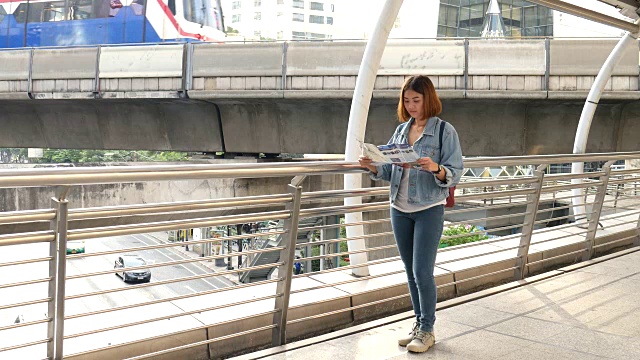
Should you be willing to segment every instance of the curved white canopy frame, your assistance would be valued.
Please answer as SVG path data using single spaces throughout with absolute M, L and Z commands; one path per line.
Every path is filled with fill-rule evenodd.
M 368 112 L 375 82 L 381 59 L 390 31 L 404 0 L 387 0 L 383 8 L 372 36 L 368 41 L 358 75 L 352 101 L 346 138 L 345 161 L 356 161 L 360 153 L 359 143 L 364 141 Z M 613 17 L 559 0 L 527 0 L 530 2 L 621 29 L 627 31 L 606 61 L 599 73 L 590 91 L 578 125 L 574 146 L 574 153 L 584 153 L 591 123 L 598 102 L 606 84 L 626 45 L 633 42 L 640 31 L 638 22 L 634 23 Z M 356 238 L 364 234 L 363 225 L 347 227 L 347 237 L 357 239 L 349 241 L 349 251 L 365 250 L 364 240 Z M 634 0 L 598 0 L 610 5 L 636 13 L 640 4 Z M 362 188 L 362 176 L 358 174 L 345 174 L 344 179 L 344 190 Z M 350 255 L 350 261 L 352 265 L 367 263 L 367 254 L 363 252 Z M 577 205 L 575 215 L 584 214 L 584 197 L 574 197 L 574 205 Z M 347 223 L 362 221 L 362 213 L 349 213 L 344 217 Z M 369 272 L 367 267 L 353 268 L 353 274 L 357 276 L 367 276 Z M 361 204 L 361 198 L 348 198 L 343 202 L 347 205 Z M 583 172 L 583 162 L 578 165 L 573 164 L 572 173 Z

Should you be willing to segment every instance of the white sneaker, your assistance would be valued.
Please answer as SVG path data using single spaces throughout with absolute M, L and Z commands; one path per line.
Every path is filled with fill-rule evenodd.
M 415 322 L 411 331 L 408 335 L 399 339 L 398 338 L 398 342 L 399 346 L 406 346 L 413 340 L 415 335 L 418 330 L 419 326 L 418 322 Z
M 413 339 L 407 346 L 407 350 L 411 352 L 415 352 L 420 353 L 424 352 L 434 345 L 435 341 L 435 336 L 434 332 L 426 332 L 418 330 L 415 335 Z

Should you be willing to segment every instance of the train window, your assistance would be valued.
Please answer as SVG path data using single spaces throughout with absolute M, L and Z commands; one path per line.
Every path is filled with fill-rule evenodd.
M 168 0 L 168 7 L 174 16 L 175 14 L 176 16 L 176 5 L 175 0 Z
M 209 26 L 216 27 L 217 23 L 214 14 L 218 10 L 210 1 L 202 0 L 184 0 L 183 5 L 183 15 L 186 20 L 192 22 L 200 24 L 205 26 Z
M 112 9 L 109 1 L 95 0 L 73 0 L 69 2 L 69 20 L 79 20 L 97 18 L 106 18 L 111 16 L 115 16 L 114 10 L 118 9 Z
M 21 3 L 16 9 L 15 13 L 16 21 L 20 23 L 28 22 L 30 23 L 39 22 L 43 22 L 42 17 L 44 8 L 47 3 L 37 3 L 33 4 Z
M 144 0 L 135 0 L 131 3 L 130 7 L 133 11 L 135 15 L 140 16 L 144 15 L 144 7 L 146 3 L 146 1 Z
M 1 23 L 4 19 L 7 13 L 6 12 L 3 7 L 0 6 L 0 21 Z
M 51 2 L 45 3 L 42 13 L 41 20 L 43 22 L 48 22 L 61 21 L 65 20 L 65 1 L 57 1 L 55 2 Z

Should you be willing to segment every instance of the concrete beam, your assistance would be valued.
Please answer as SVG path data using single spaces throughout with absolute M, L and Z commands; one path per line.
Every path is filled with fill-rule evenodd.
M 191 101 L 187 103 L 181 100 L 115 100 L 103 101 L 85 100 L 79 101 L 65 100 L 0 101 L 0 147 L 39 147 L 44 148 L 162 150 L 189 151 L 223 151 L 218 115 L 215 105 L 205 102 Z

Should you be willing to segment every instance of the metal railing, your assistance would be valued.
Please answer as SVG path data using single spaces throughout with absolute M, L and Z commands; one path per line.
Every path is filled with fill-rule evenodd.
M 14 323 L 0 323 L 0 358 L 33 357 L 60 359 L 68 355 L 92 357 L 120 350 L 132 359 L 152 358 L 164 354 L 220 357 L 239 352 L 236 342 L 255 339 L 243 349 L 282 344 L 295 337 L 317 333 L 351 323 L 355 317 L 372 317 L 370 310 L 384 304 L 378 315 L 409 304 L 405 284 L 391 279 L 402 272 L 388 218 L 387 187 L 306 192 L 301 191 L 306 175 L 362 173 L 357 164 L 342 162 L 194 165 L 12 170 L 0 171 L 0 187 L 54 187 L 57 191 L 48 208 L 0 212 L 0 236 L 2 281 L 0 290 L 12 296 L 0 296 L 0 319 L 16 316 Z M 446 210 L 447 227 L 466 224 L 483 225 L 475 231 L 442 236 L 442 241 L 461 241 L 476 235 L 492 235 L 487 239 L 439 249 L 436 268 L 454 276 L 438 278 L 440 295 L 455 296 L 483 285 L 507 279 L 518 279 L 556 264 L 585 260 L 616 246 L 640 245 L 638 190 L 640 169 L 610 170 L 615 160 L 640 158 L 640 152 L 621 153 L 480 158 L 465 160 L 465 168 L 534 164 L 536 169 L 532 174 L 495 179 L 466 181 L 458 184 L 456 208 Z M 293 177 L 286 193 L 244 197 L 70 209 L 69 190 L 78 185 L 199 179 L 260 178 L 267 177 Z M 284 228 L 227 237 L 190 240 L 188 245 L 220 244 L 224 241 L 282 235 L 282 241 L 274 247 L 188 256 L 168 249 L 182 248 L 184 243 L 160 242 L 144 235 L 155 232 L 283 220 Z M 147 253 L 154 250 L 164 260 L 126 268 L 130 273 L 152 270 L 154 281 L 130 286 L 114 283 L 115 274 L 124 270 L 112 267 L 112 258 L 123 253 Z M 259 256 L 268 252 L 277 254 L 272 263 L 211 271 L 203 266 L 216 260 L 243 255 Z M 547 164 L 599 160 L 607 163 L 599 170 L 580 175 L 544 173 Z M 586 189 L 587 218 L 572 219 L 571 189 Z M 245 272 L 273 268 L 271 277 L 252 283 L 233 283 L 228 281 Z M 602 243 L 596 239 L 603 212 L 615 212 L 606 218 L 606 229 L 621 236 Z M 365 225 L 365 235 L 353 240 L 340 235 L 340 228 Z M 90 252 L 66 255 L 69 241 L 85 241 Z M 335 221 L 348 212 L 365 212 L 364 220 L 355 224 Z M 343 198 L 363 195 L 369 201 L 357 206 L 339 205 Z M 29 233 L 13 230 L 16 224 L 33 224 L 33 228 L 42 228 L 46 222 L 50 228 Z M 346 242 L 364 239 L 368 246 L 363 250 L 344 249 Z M 157 351 L 147 353 L 131 348 L 152 340 Z M 366 267 L 370 269 L 368 277 L 350 277 L 349 270 Z M 364 263 L 349 263 L 349 256 L 365 252 L 369 260 Z M 297 261 L 309 264 L 301 274 L 293 274 L 293 264 Z M 300 227 L 301 220 L 310 218 L 334 219 Z M 303 231 L 318 235 L 301 244 L 297 234 Z M 624 212 L 615 213 L 620 201 L 628 201 Z M 154 213 L 154 222 L 140 221 L 140 217 Z M 564 183 L 576 178 L 585 180 L 582 184 Z M 213 208 L 221 211 L 221 215 L 207 216 Z M 553 198 L 551 206 L 541 204 Z M 330 259 L 334 266 L 322 266 Z M 354 297 L 367 300 L 353 302 Z
M 247 48 L 245 53 L 254 55 L 260 59 L 259 64 L 264 73 L 256 75 L 254 62 L 238 63 L 226 71 L 220 69 L 223 65 L 219 64 L 215 69 L 199 68 L 198 64 L 208 64 L 212 53 L 221 58 L 236 58 L 241 44 L 179 43 L 98 45 L 89 46 L 0 49 L 0 57 L 11 64 L 6 72 L 0 71 L 0 81 L 16 82 L 14 89 L 5 93 L 26 93 L 34 99 L 50 98 L 52 92 L 81 93 L 80 97 L 102 98 L 107 93 L 118 91 L 156 92 L 156 97 L 188 97 L 188 91 L 204 90 L 204 78 L 231 77 L 274 77 L 273 86 L 256 88 L 269 92 L 294 90 L 295 86 L 287 85 L 289 78 L 300 76 L 325 76 L 328 69 L 311 66 L 303 59 L 292 60 L 295 49 L 307 42 L 286 41 L 254 43 L 255 49 Z M 379 75 L 413 75 L 416 70 L 413 66 L 397 66 L 394 56 L 424 58 L 425 43 L 429 49 L 446 44 L 437 50 L 432 50 L 436 60 L 446 55 L 446 60 L 441 60 L 436 76 L 463 76 L 460 84 L 441 88 L 444 90 L 457 90 L 466 92 L 475 90 L 469 77 L 497 75 L 485 69 L 486 65 L 478 56 L 496 51 L 488 47 L 487 42 L 474 38 L 437 38 L 431 39 L 391 40 L 387 47 L 391 61 L 380 69 Z M 523 39 L 505 39 L 501 44 L 514 43 L 514 50 L 500 60 L 512 65 L 509 75 L 532 76 L 539 77 L 541 87 L 532 90 L 543 92 L 555 89 L 550 83 L 555 76 L 565 76 L 563 60 L 550 54 L 573 46 L 577 52 L 584 51 L 583 45 L 555 38 L 527 38 Z M 339 54 L 345 46 L 349 46 L 353 56 L 345 56 L 341 68 L 330 72 L 334 76 L 356 76 L 365 41 L 350 41 L 312 42 L 318 46 L 335 46 Z M 132 89 L 131 81 L 121 89 L 116 90 L 106 83 L 120 78 L 135 79 L 151 78 L 178 79 L 169 86 L 160 86 L 156 89 Z M 593 69 L 601 66 L 602 58 L 610 52 L 607 43 L 615 44 L 615 39 L 597 39 L 592 42 L 606 47 L 601 50 L 596 47 L 592 51 L 602 52 L 601 56 L 593 55 L 583 58 L 584 76 L 592 75 Z M 48 65 L 71 55 L 78 64 L 75 73 L 59 75 L 60 69 L 54 69 L 42 74 L 43 63 Z M 87 80 L 86 84 L 65 89 L 38 89 L 38 81 L 67 80 L 64 76 L 74 80 Z M 615 75 L 638 77 L 636 51 L 635 60 L 626 57 L 621 65 L 628 69 Z M 142 56 L 138 53 L 131 55 L 126 49 L 152 53 L 163 51 L 162 61 L 158 61 L 156 56 Z M 128 58 L 132 61 L 128 67 L 113 59 L 118 49 L 125 49 L 114 58 Z M 323 50 L 318 52 L 318 56 L 326 56 L 328 60 L 336 56 L 332 51 Z M 404 48 L 409 43 L 415 43 L 414 49 Z M 536 48 L 522 49 L 523 43 Z M 635 91 L 636 87 L 632 87 L 618 90 Z M 196 86 L 197 81 L 202 81 L 202 86 Z M 467 61 L 457 62 L 458 57 Z M 571 53 L 567 49 L 560 54 Z M 238 59 L 247 59 L 239 55 Z M 146 66 L 139 66 L 142 61 Z M 517 74 L 512 72 L 517 68 Z

